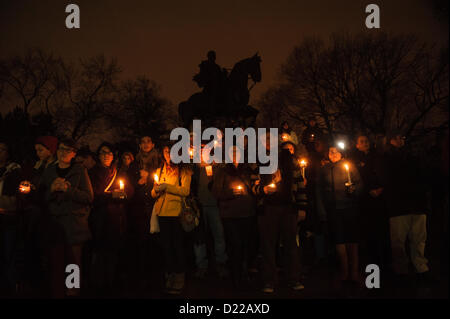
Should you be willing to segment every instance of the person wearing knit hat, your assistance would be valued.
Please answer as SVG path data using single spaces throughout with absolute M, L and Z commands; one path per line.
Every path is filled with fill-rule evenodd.
M 36 170 L 47 167 L 55 161 L 55 157 L 56 151 L 58 144 L 58 139 L 53 136 L 41 136 L 36 139 L 35 143 L 35 147 L 36 153 L 39 159 L 34 168 Z

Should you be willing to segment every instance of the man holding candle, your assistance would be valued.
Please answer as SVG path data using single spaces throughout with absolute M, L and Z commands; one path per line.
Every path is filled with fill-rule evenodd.
M 194 251 L 197 269 L 195 275 L 196 278 L 200 279 L 204 278 L 208 270 L 208 266 L 206 238 L 207 230 L 210 228 L 214 243 L 214 253 L 216 264 L 216 270 L 221 278 L 228 276 L 228 271 L 226 267 L 227 257 L 225 249 L 225 239 L 223 227 L 216 198 L 211 192 L 214 173 L 217 169 L 217 165 L 212 163 L 210 164 L 205 163 L 205 159 L 202 155 L 202 163 L 198 164 L 194 168 L 194 172 L 192 180 L 192 188 L 194 195 L 198 198 L 202 211 L 201 213 L 202 219 L 196 233 L 196 239 L 194 245 Z
M 330 146 L 328 155 L 330 162 L 320 169 L 317 184 L 317 200 L 318 208 L 322 214 L 326 214 L 331 238 L 336 247 L 336 251 L 339 261 L 340 270 L 335 280 L 336 288 L 340 288 L 343 281 L 350 280 L 361 285 L 361 277 L 359 267 L 359 255 L 358 251 L 359 235 L 358 230 L 360 226 L 359 219 L 359 215 L 358 198 L 363 188 L 359 173 L 354 164 L 349 161 L 343 159 L 339 148 L 335 146 Z
M 249 244 L 251 241 L 249 230 L 254 227 L 256 210 L 256 201 L 252 194 L 252 188 L 250 176 L 251 172 L 247 164 L 239 163 L 242 155 L 243 157 L 243 150 L 236 146 L 232 146 L 227 152 L 234 163 L 224 165 L 214 173 L 212 191 L 218 202 L 220 214 L 224 230 L 232 278 L 234 287 L 239 290 L 248 288 L 249 284 L 248 270 L 249 258 Z
M 159 168 L 161 161 L 161 155 L 157 150 L 150 136 L 144 135 L 139 139 L 139 150 L 135 160 L 131 164 L 127 172 L 135 191 L 133 199 L 128 202 L 127 237 L 127 258 L 129 263 L 128 272 L 134 287 L 139 285 L 141 289 L 150 286 L 156 290 L 160 288 L 151 284 L 157 282 L 159 269 L 161 265 L 158 263 L 161 259 L 156 238 L 149 233 L 150 225 L 150 219 L 155 199 L 152 198 L 151 193 L 154 182 L 154 173 Z

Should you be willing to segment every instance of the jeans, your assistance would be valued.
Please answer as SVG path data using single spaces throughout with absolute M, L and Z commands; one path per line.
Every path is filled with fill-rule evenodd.
M 202 209 L 205 227 L 209 227 L 211 231 L 214 241 L 214 247 L 216 262 L 219 264 L 223 264 L 227 261 L 226 248 L 224 233 L 222 222 L 220 218 L 219 211 L 218 207 L 214 206 L 206 206 Z M 208 268 L 207 251 L 206 242 L 202 242 L 194 245 L 194 251 L 196 263 L 197 268 Z

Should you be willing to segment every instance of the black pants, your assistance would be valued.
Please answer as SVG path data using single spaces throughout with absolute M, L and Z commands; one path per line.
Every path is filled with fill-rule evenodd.
M 181 273 L 186 271 L 186 255 L 184 247 L 185 234 L 178 217 L 159 217 L 160 233 L 160 241 L 165 263 L 165 270 L 169 273 Z
M 223 218 L 222 220 L 226 242 L 227 254 L 228 254 L 232 277 L 235 284 L 241 281 L 246 274 L 247 269 L 244 269 L 249 262 L 249 245 L 252 241 L 251 237 L 252 233 L 250 230 L 254 227 L 255 221 L 255 217 L 234 218 Z
M 277 281 L 277 276 L 276 257 L 278 238 L 281 238 L 284 248 L 284 256 L 287 260 L 284 264 L 287 268 L 287 274 L 289 282 L 297 282 L 300 270 L 299 253 L 296 242 L 297 224 L 297 214 L 295 214 L 293 208 L 289 206 L 270 206 L 266 205 L 264 209 L 264 213 L 258 218 L 259 230 L 261 236 L 260 240 L 263 254 L 262 267 L 262 275 L 264 284 L 276 285 Z

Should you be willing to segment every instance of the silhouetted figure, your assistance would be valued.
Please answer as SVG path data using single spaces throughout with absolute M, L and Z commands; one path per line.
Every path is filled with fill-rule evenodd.
M 193 79 L 201 88 L 204 87 L 203 92 L 207 95 L 209 102 L 215 103 L 216 99 L 219 92 L 221 81 L 222 74 L 222 70 L 220 66 L 215 62 L 216 58 L 216 53 L 212 50 L 207 53 L 207 60 L 203 60 L 199 65 L 200 71 Z
M 186 101 L 179 103 L 179 114 L 184 126 L 189 128 L 194 118 L 200 119 L 214 125 L 214 121 L 219 120 L 223 122 L 231 123 L 240 122 L 236 125 L 250 126 L 254 125 L 258 111 L 248 104 L 249 100 L 249 94 L 248 81 L 251 79 L 254 83 L 261 82 L 261 71 L 260 67 L 261 59 L 258 53 L 251 57 L 242 60 L 236 63 L 229 75 L 215 63 L 215 54 L 213 50 L 208 53 L 208 60 L 204 61 L 199 65 L 200 71 L 193 79 L 199 86 L 204 88 L 202 92 L 195 93 Z M 250 120 L 250 124 L 245 124 L 247 120 Z
M 323 133 L 321 129 L 320 128 L 315 125 L 317 125 L 315 120 L 312 116 L 309 120 L 307 128 L 303 131 L 302 136 L 302 142 L 305 146 L 309 154 L 310 152 L 310 154 L 315 151 L 314 150 L 315 141 L 321 138 Z

